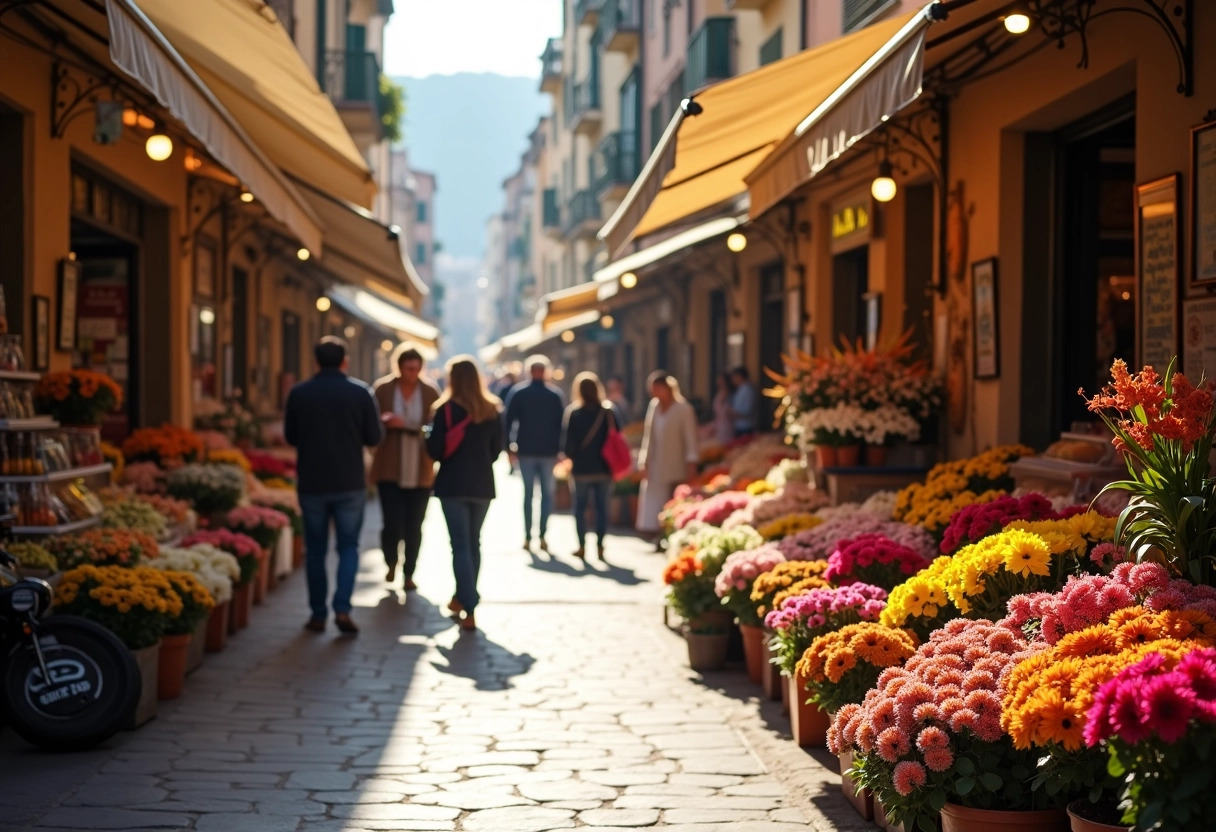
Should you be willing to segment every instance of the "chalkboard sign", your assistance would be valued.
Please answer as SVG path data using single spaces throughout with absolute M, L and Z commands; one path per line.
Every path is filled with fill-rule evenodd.
M 1178 290 L 1180 274 L 1179 188 L 1180 175 L 1175 174 L 1137 186 L 1136 239 L 1137 272 L 1139 281 L 1138 365 L 1152 365 L 1161 373 L 1178 353 Z

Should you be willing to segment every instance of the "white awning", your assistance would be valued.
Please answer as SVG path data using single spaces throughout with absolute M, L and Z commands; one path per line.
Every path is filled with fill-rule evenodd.
M 593 279 L 600 283 L 617 280 L 621 275 L 647 267 L 692 246 L 730 232 L 739 227 L 747 217 L 721 217 L 675 234 L 651 246 L 628 255 L 595 272 Z
M 347 285 L 340 285 L 329 288 L 326 295 L 348 312 L 396 336 L 400 340 L 412 343 L 431 361 L 438 356 L 439 329 L 397 305 L 359 287 Z
M 317 218 L 298 191 L 268 158 L 163 35 L 132 0 L 106 0 L 110 58 L 114 65 L 154 96 L 209 153 L 248 188 L 274 218 L 280 222 L 311 252 L 319 255 L 324 247 Z

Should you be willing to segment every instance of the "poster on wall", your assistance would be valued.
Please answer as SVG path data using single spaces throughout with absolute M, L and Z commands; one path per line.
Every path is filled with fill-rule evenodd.
M 1216 298 L 1203 298 L 1185 301 L 1183 305 L 1183 318 L 1184 350 L 1182 360 L 1182 369 L 1187 378 L 1197 384 L 1200 378 L 1206 377 L 1210 379 L 1216 377 Z
M 974 337 L 974 376 L 978 379 L 989 379 L 998 377 L 1000 372 L 999 351 L 999 323 L 997 307 L 997 263 L 994 257 L 972 264 Z
M 1138 328 L 1139 336 L 1138 365 L 1152 365 L 1162 371 L 1178 353 L 1178 289 L 1180 273 L 1179 194 L 1179 174 L 1175 174 L 1137 186 L 1136 243 L 1140 295 Z
M 1194 285 L 1216 286 L 1216 109 L 1206 115 L 1203 123 L 1192 129 L 1191 137 L 1192 211 L 1193 268 L 1192 281 Z

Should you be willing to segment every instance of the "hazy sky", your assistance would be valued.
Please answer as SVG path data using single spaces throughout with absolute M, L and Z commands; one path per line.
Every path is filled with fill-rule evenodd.
M 563 0 L 398 0 L 385 36 L 385 73 L 392 76 L 424 77 L 435 74 L 451 74 L 459 72 L 490 72 L 512 76 L 539 77 L 539 56 L 548 37 L 561 35 Z

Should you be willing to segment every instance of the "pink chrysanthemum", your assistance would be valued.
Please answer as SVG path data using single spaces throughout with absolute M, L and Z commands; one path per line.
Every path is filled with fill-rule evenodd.
M 938 772 L 943 772 L 949 769 L 953 765 L 954 759 L 953 753 L 947 748 L 934 748 L 924 753 L 925 764 L 931 771 Z
M 896 765 L 893 774 L 893 783 L 896 790 L 901 796 L 909 796 L 915 789 L 924 785 L 927 777 L 924 767 L 920 763 L 911 761 L 903 761 Z

